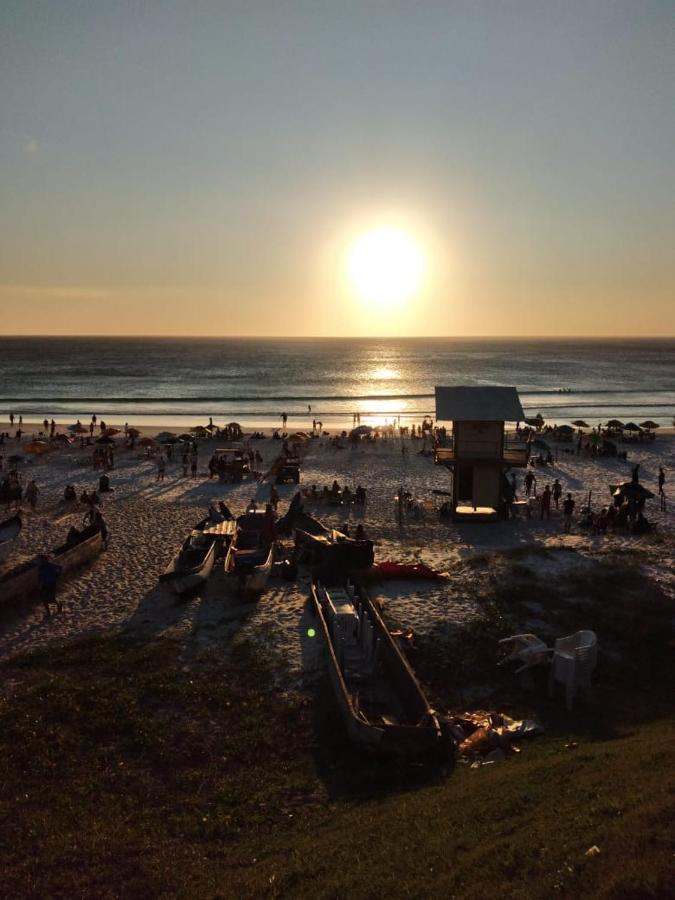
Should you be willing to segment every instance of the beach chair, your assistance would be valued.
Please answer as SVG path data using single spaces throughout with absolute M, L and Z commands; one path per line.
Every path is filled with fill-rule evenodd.
M 517 660 L 524 664 L 514 671 L 516 675 L 528 668 L 547 662 L 553 652 L 542 640 L 532 633 L 525 633 L 504 638 L 499 641 L 501 645 L 511 644 L 511 652 L 497 665 L 502 665 L 507 662 Z
M 550 696 L 554 695 L 556 682 L 564 684 L 566 689 L 566 709 L 571 710 L 575 693 L 578 688 L 583 688 L 589 697 L 591 689 L 591 675 L 596 666 L 597 658 L 597 637 L 594 631 L 582 630 L 572 635 L 556 640 L 552 655 L 549 682 L 549 690 Z

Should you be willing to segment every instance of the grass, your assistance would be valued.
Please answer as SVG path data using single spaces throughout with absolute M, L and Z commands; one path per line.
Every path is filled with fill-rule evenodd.
M 656 898 L 674 896 L 675 742 L 664 599 L 652 586 L 636 597 L 636 583 L 613 562 L 579 585 L 572 579 L 559 598 L 584 588 L 587 606 L 561 603 L 560 628 L 608 608 L 598 627 L 611 628 L 611 645 L 621 648 L 642 616 L 653 620 L 634 665 L 644 670 L 636 685 L 608 656 L 599 667 L 594 705 L 566 713 L 561 700 L 548 701 L 543 683 L 525 692 L 508 671 L 494 669 L 494 640 L 519 620 L 515 586 L 498 584 L 486 601 L 489 616 L 453 638 L 463 647 L 461 666 L 443 668 L 430 643 L 421 642 L 415 661 L 441 710 L 455 703 L 459 686 L 492 676 L 496 700 L 505 711 L 537 715 L 547 732 L 506 763 L 481 769 L 390 765 L 363 758 L 348 744 L 325 682 L 312 695 L 283 689 L 281 661 L 237 637 L 228 647 L 186 660 L 181 644 L 168 638 L 144 645 L 110 636 L 33 654 L 4 665 L 0 723 L 0 861 L 3 897 L 481 897 L 545 898 L 551 897 Z M 584 855 L 596 844 L 600 855 Z

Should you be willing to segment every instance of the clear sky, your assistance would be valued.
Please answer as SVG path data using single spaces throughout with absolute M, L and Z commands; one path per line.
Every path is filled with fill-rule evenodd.
M 642 335 L 675 334 L 675 2 L 545 0 L 444 2 L 368 0 L 125 2 L 121 0 L 4 0 L 0 6 L 0 332 L 9 333 L 115 334 L 364 335 Z M 424 260 L 421 281 L 404 303 L 370 302 L 347 275 L 351 242 L 378 227 L 407 233 Z M 398 281 L 397 252 L 384 261 L 389 281 Z

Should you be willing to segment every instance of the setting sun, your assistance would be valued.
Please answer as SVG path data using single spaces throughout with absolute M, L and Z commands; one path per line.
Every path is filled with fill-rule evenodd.
M 363 234 L 349 249 L 347 261 L 347 272 L 352 288 L 359 299 L 385 307 L 401 305 L 419 291 L 424 277 L 425 259 L 423 251 L 417 240 L 406 231 L 393 228 L 378 228 Z

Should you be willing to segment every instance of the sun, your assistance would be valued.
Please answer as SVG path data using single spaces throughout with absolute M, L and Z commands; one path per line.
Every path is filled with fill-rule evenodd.
M 425 257 L 421 246 L 414 236 L 401 229 L 381 227 L 369 231 L 360 236 L 350 247 L 347 256 L 347 272 L 351 288 L 360 300 L 384 308 L 400 307 L 420 290 L 425 275 Z

